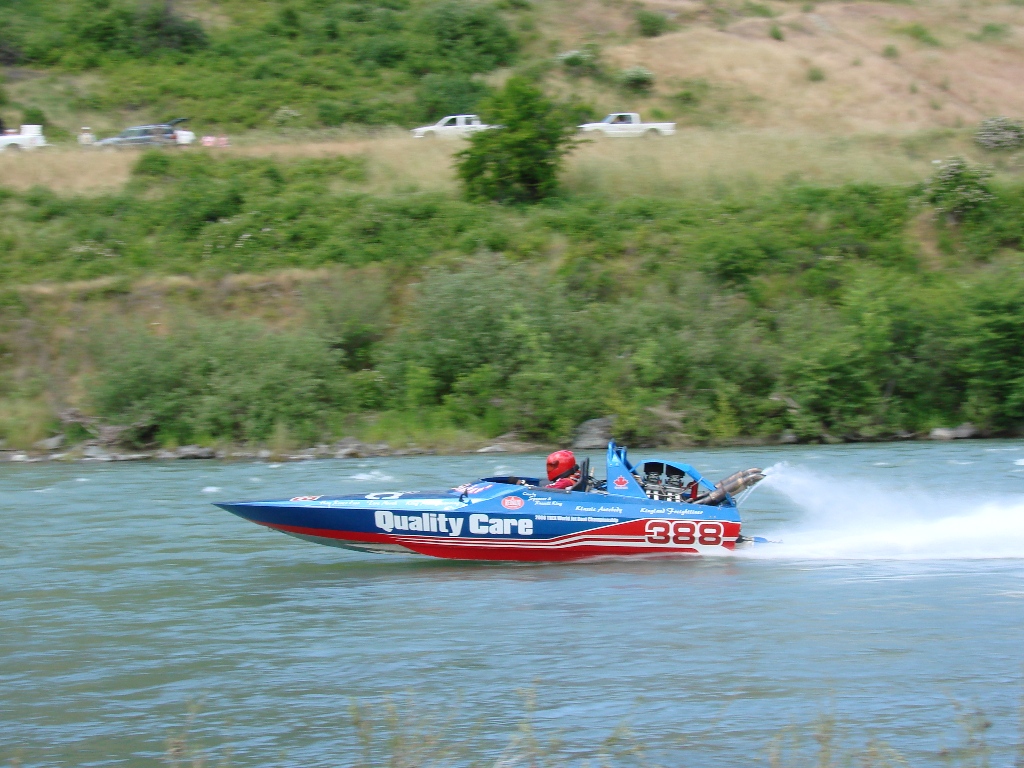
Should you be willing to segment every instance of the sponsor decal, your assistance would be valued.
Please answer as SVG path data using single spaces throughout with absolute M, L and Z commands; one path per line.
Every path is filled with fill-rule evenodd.
M 628 487 L 628 481 L 623 475 L 619 475 L 613 482 L 614 487 L 617 489 L 624 489 Z
M 501 504 L 505 508 L 511 510 L 516 510 L 520 509 L 524 506 L 525 502 L 520 496 L 509 496 L 502 499 Z
M 453 499 L 406 499 L 384 499 L 392 502 L 392 508 L 414 508 L 426 506 L 433 511 L 445 511 L 451 509 L 459 509 L 462 505 Z M 375 509 L 380 507 L 382 499 L 367 500 L 362 498 L 356 499 L 345 498 L 337 499 L 331 499 L 321 498 L 317 506 L 346 509 Z
M 465 493 L 469 495 L 479 494 L 493 487 L 493 484 L 463 484 L 452 489 L 452 490 L 460 493 Z
M 530 502 L 538 506 L 563 506 L 563 501 L 557 501 L 548 496 L 539 496 L 534 492 L 522 492 L 523 497 Z
M 699 515 L 704 513 L 703 510 L 695 509 L 684 509 L 668 508 L 662 509 L 658 508 L 640 507 L 640 514 L 676 514 Z
M 376 492 L 365 495 L 365 498 L 371 500 L 392 500 L 401 498 L 404 494 L 403 492 Z
M 529 518 L 520 519 L 502 518 L 490 518 L 485 514 L 471 514 L 469 518 L 469 533 L 480 535 L 511 535 L 514 527 L 520 536 L 531 536 L 533 532 L 533 520 Z
M 322 496 L 298 496 L 290 499 L 290 501 L 294 502 L 301 501 L 314 501 L 319 500 Z
M 373 514 L 376 527 L 389 533 L 401 531 L 437 533 L 446 533 L 452 537 L 461 536 L 467 518 L 460 516 L 451 516 L 441 513 L 425 513 L 414 515 L 400 515 L 388 510 L 378 510 Z M 529 518 L 518 519 L 506 518 L 492 518 L 485 514 L 471 514 L 468 519 L 468 532 L 475 535 L 533 536 L 533 520 Z
M 555 515 L 541 515 L 537 514 L 534 519 L 547 521 L 574 522 L 618 523 L 620 521 L 616 518 L 585 516 Z
M 460 536 L 466 518 L 460 517 L 448 516 L 443 513 L 423 513 L 415 515 L 402 515 L 386 510 L 379 510 L 374 512 L 374 519 L 377 527 L 389 533 L 395 530 L 425 532 L 446 533 L 450 536 Z

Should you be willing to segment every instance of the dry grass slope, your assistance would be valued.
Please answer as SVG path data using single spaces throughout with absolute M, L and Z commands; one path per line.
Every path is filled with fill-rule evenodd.
M 986 160 L 970 139 L 970 131 L 937 130 L 916 133 L 840 134 L 780 128 L 738 128 L 728 129 L 684 128 L 676 136 L 639 140 L 596 139 L 581 144 L 569 158 L 564 182 L 571 192 L 619 195 L 702 194 L 712 191 L 766 187 L 781 181 L 836 184 L 848 181 L 895 183 L 918 182 L 931 172 L 933 160 L 958 153 Z M 293 158 L 347 155 L 366 159 L 367 179 L 360 183 L 337 181 L 337 190 L 387 194 L 427 191 L 455 193 L 458 189 L 453 170 L 453 154 L 462 142 L 417 140 L 394 131 L 371 136 L 325 135 L 286 139 L 257 135 L 227 150 L 212 150 L 242 156 Z M 21 190 L 42 185 L 64 194 L 97 194 L 119 190 L 127 181 L 139 154 L 134 151 L 101 151 L 53 147 L 41 152 L 0 154 L 0 186 Z M 1016 177 L 1024 168 L 1011 157 L 1000 170 Z M 178 151 L 205 152 L 199 148 Z
M 642 65 L 656 73 L 657 85 L 652 95 L 640 97 L 595 88 L 585 82 L 576 85 L 609 110 L 631 108 L 655 109 L 685 117 L 669 97 L 687 81 L 699 78 L 748 98 L 737 99 L 729 117 L 742 125 L 828 132 L 901 132 L 969 125 L 992 113 L 1024 116 L 1024 6 L 1006 3 L 930 1 L 910 4 L 876 3 L 806 3 L 800 10 L 791 3 L 696 2 L 692 0 L 654 0 L 646 5 L 673 18 L 678 29 L 655 38 L 637 38 L 630 24 L 632 6 L 593 0 L 564 0 L 549 12 L 548 23 L 563 50 L 591 41 L 604 46 L 604 58 L 614 68 Z M 753 5 L 774 17 L 747 15 Z M 807 76 L 814 67 L 825 76 L 815 81 Z M 783 39 L 773 39 L 771 28 L 777 27 Z

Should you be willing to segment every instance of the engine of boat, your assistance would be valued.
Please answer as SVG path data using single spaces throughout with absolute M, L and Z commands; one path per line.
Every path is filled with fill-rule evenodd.
M 695 502 L 706 505 L 717 505 L 726 499 L 727 495 L 735 495 L 755 485 L 766 477 L 761 468 L 751 468 L 734 473 L 716 484 L 715 490 L 708 494 L 698 497 Z

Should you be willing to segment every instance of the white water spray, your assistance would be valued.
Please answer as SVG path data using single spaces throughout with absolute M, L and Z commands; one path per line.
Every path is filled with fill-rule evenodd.
M 781 464 L 769 468 L 761 486 L 780 494 L 803 513 L 798 520 L 766 533 L 769 538 L 781 540 L 782 544 L 759 546 L 750 551 L 755 557 L 807 559 L 977 559 L 1005 558 L 1024 559 L 1024 498 L 1017 496 L 979 498 L 974 491 L 965 491 L 962 498 L 943 493 L 904 489 L 890 489 L 868 482 L 827 477 L 802 468 Z

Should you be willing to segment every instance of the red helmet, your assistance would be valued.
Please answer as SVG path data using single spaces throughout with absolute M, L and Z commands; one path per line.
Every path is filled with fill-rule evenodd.
M 569 476 L 576 466 L 576 460 L 572 451 L 566 450 L 561 450 L 550 454 L 547 458 L 547 476 L 550 481 Z

